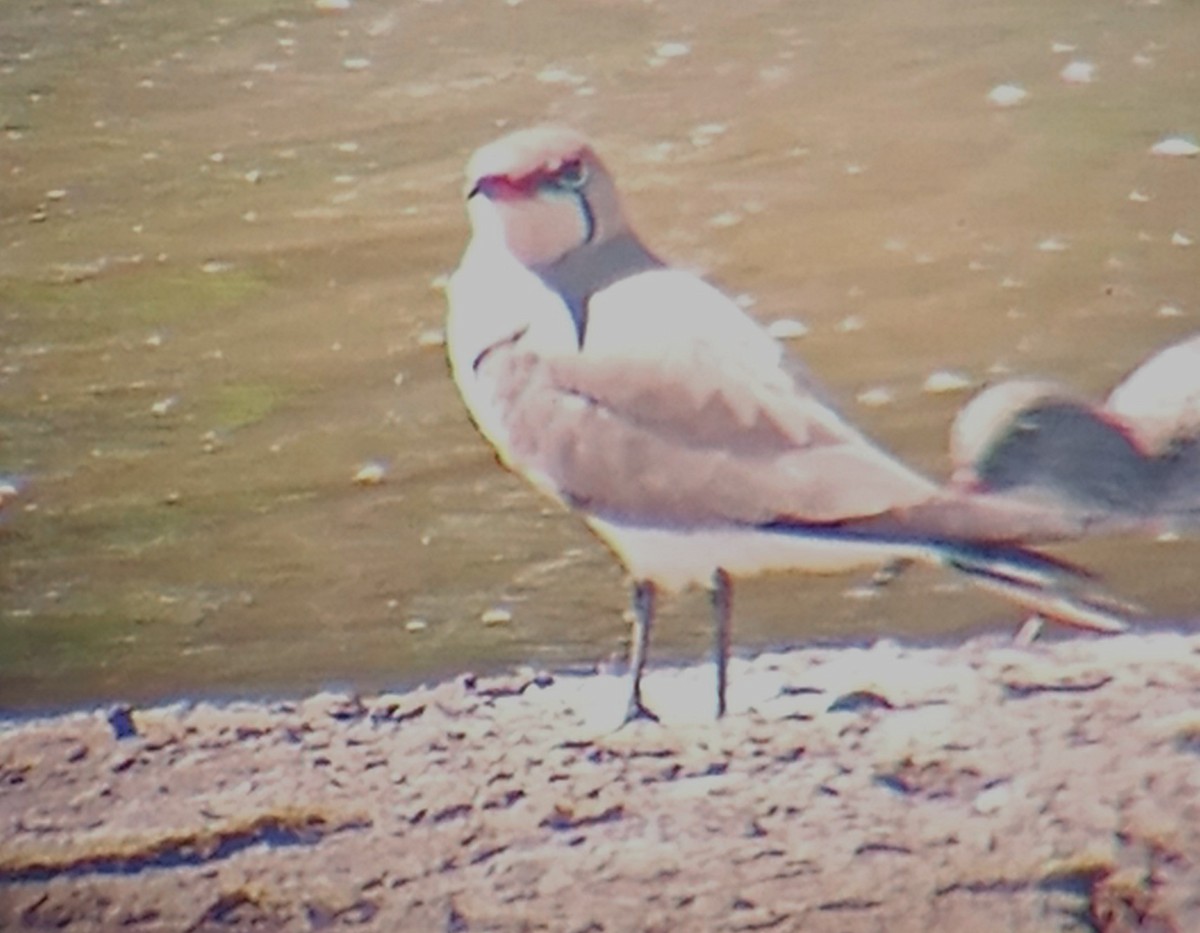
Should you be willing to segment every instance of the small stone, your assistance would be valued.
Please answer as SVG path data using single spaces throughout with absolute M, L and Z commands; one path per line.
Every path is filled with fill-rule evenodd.
M 109 709 L 106 718 L 117 740 L 122 740 L 137 736 L 138 731 L 132 716 L 133 710 L 129 704 L 117 704 Z
M 1038 243 L 1037 249 L 1043 252 L 1062 252 L 1068 250 L 1068 245 L 1065 240 L 1057 236 L 1052 236 L 1044 239 Z
M 1184 247 L 1193 245 L 1194 239 L 1189 235 L 1181 231 L 1176 231 L 1172 234 L 1171 241 L 1172 245 Z
M 1001 781 L 985 789 L 976 795 L 972 806 L 976 813 L 983 815 L 995 813 L 1006 805 L 1012 795 L 1011 785 L 1006 781 Z
M 386 476 L 386 467 L 380 462 L 371 462 L 361 466 L 352 479 L 353 484 L 360 486 L 376 486 L 382 484 Z
M 19 491 L 14 484 L 7 482 L 0 482 L 0 509 L 3 509 L 6 505 L 19 497 Z
M 893 391 L 885 387 L 875 387 L 862 391 L 857 395 L 856 400 L 862 405 L 866 407 L 882 407 L 891 404 L 895 401 L 895 396 Z
M 1060 78 L 1065 82 L 1071 84 L 1084 84 L 1091 83 L 1095 78 L 1096 66 L 1091 62 L 1075 60 L 1067 64 L 1060 72 Z
M 417 343 L 419 347 L 426 348 L 440 347 L 445 345 L 446 339 L 444 331 L 440 329 L 433 328 L 422 331 L 417 338 Z
M 586 80 L 584 77 L 559 67 L 547 67 L 536 73 L 535 78 L 539 83 L 576 86 L 584 84 Z
M 770 323 L 767 328 L 768 333 L 774 338 L 779 340 L 796 339 L 806 336 L 809 331 L 808 327 L 800 321 L 793 319 L 779 319 Z
M 501 607 L 492 607 L 481 614 L 481 622 L 486 626 L 496 626 L 508 624 L 513 620 L 513 613 L 508 609 Z
M 371 65 L 371 60 L 364 57 L 347 57 L 342 63 L 343 68 L 349 71 L 359 71 L 368 69 Z
M 1153 155 L 1176 157 L 1193 157 L 1200 154 L 1200 146 L 1191 140 L 1183 137 L 1169 137 L 1159 141 L 1149 150 Z
M 668 59 L 682 57 L 688 55 L 692 49 L 688 44 L 681 42 L 665 42 L 660 44 L 655 48 L 655 53 L 659 58 Z
M 963 373 L 945 370 L 932 372 L 926 379 L 922 387 L 925 392 L 936 394 L 961 391 L 972 386 L 973 382 L 968 376 Z
M 406 621 L 405 626 L 406 631 L 413 633 L 423 631 L 428 628 L 428 623 L 426 620 L 418 618 L 416 618 Z
M 987 95 L 987 100 L 996 107 L 1012 107 L 1020 104 L 1028 97 L 1028 93 L 1022 88 L 1014 84 L 1002 84 L 993 88 Z

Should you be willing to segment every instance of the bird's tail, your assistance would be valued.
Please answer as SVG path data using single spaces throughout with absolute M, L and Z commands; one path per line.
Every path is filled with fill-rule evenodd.
M 1048 619 L 1080 628 L 1106 633 L 1119 633 L 1128 629 L 1128 617 L 1138 612 L 1137 608 L 1096 592 L 1089 574 L 1077 566 L 1020 546 L 947 543 L 938 549 L 941 563 L 966 575 L 974 584 L 998 594 Z

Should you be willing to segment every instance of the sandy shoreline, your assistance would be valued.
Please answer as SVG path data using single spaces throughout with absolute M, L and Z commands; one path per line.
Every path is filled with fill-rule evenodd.
M 0 731 L 0 928 L 88 930 L 759 930 L 1200 930 L 1200 636 L 1159 633 L 1016 647 L 996 636 L 952 647 L 908 648 L 886 641 L 869 648 L 801 650 L 734 662 L 729 718 L 710 720 L 711 668 L 654 669 L 645 686 L 665 722 L 607 731 L 623 692 L 617 678 L 527 674 L 451 681 L 401 694 L 320 694 L 293 702 L 180 704 L 132 711 L 129 724 L 101 709 L 12 723 Z

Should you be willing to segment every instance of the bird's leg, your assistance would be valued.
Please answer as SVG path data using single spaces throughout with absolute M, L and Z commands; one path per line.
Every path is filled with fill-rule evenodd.
M 633 592 L 634 636 L 631 646 L 630 661 L 631 689 L 624 724 L 640 718 L 658 722 L 658 717 L 643 704 L 641 696 L 641 679 L 647 656 L 647 651 L 655 612 L 656 588 L 653 582 L 646 580 L 635 581 Z
M 714 629 L 714 660 L 716 669 L 717 717 L 722 717 L 726 711 L 726 693 L 728 674 L 728 662 L 731 644 L 732 584 L 729 574 L 723 569 L 717 567 L 712 578 L 713 586 L 711 593 Z

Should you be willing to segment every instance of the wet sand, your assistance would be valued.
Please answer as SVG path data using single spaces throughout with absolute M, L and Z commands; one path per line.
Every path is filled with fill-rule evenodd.
M 611 731 L 624 685 L 611 675 L 466 677 L 404 693 L 359 696 L 326 692 L 297 701 L 85 711 L 9 725 L 0 733 L 0 928 L 82 931 L 281 930 L 552 931 L 795 930 L 818 931 L 1180 931 L 1200 929 L 1200 636 L 1157 633 L 1017 646 L 997 636 L 949 648 L 910 648 L 892 644 L 762 655 L 732 667 L 732 716 L 710 720 L 711 668 L 654 669 L 646 695 L 665 720 Z

